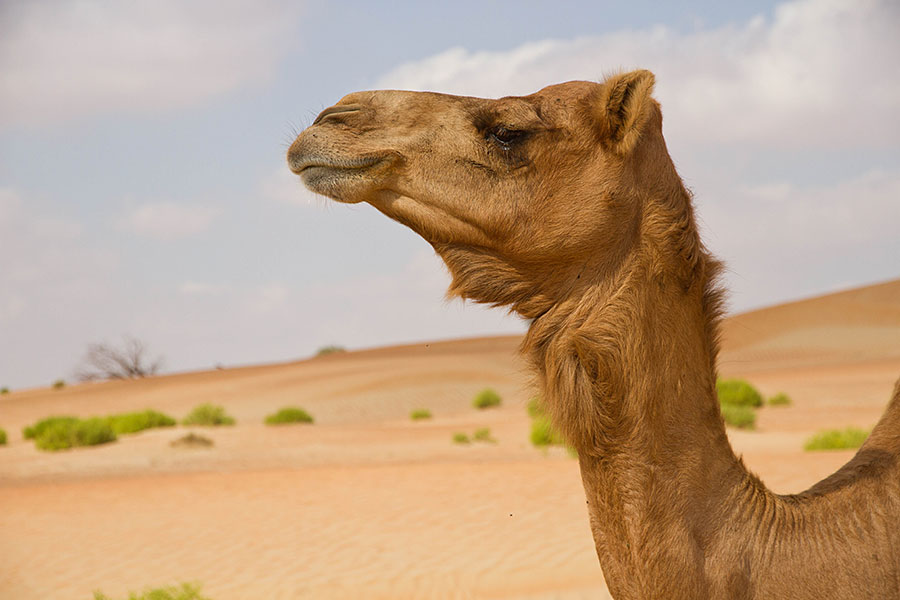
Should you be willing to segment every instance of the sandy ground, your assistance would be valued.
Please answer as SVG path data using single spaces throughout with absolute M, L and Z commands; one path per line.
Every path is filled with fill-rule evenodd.
M 0 448 L 0 599 L 89 599 L 94 589 L 121 598 L 130 590 L 196 580 L 214 600 L 312 598 L 608 598 L 589 532 L 577 462 L 561 451 L 542 452 L 530 446 L 525 403 L 532 394 L 523 362 L 516 356 L 517 338 L 491 338 L 415 345 L 344 354 L 294 363 L 169 376 L 145 380 L 19 391 L 0 397 L 0 426 L 10 434 L 10 445 Z M 735 316 L 725 323 L 720 367 L 724 375 L 745 375 L 767 395 L 784 390 L 795 400 L 791 407 L 761 409 L 756 432 L 729 432 L 737 453 L 777 492 L 799 492 L 848 461 L 851 452 L 804 453 L 802 442 L 817 429 L 850 425 L 870 427 L 878 420 L 900 371 L 900 281 Z M 239 422 L 234 428 L 167 428 L 124 437 L 112 445 L 54 453 L 40 452 L 21 438 L 21 427 L 52 414 L 95 415 L 152 407 L 180 418 L 201 401 L 222 404 Z M 318 419 L 313 426 L 265 427 L 261 419 L 283 405 L 302 405 Z M 479 412 L 469 406 L 474 393 L 486 386 L 495 387 L 505 399 L 502 408 Z M 488 426 L 497 444 L 454 445 L 450 436 Z M 216 442 L 210 449 L 171 448 L 170 440 L 197 430 Z M 432 421 L 412 423 L 407 414 L 420 406 L 433 411 Z

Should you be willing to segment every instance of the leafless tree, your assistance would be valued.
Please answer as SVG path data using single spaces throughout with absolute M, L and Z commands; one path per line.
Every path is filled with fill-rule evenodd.
M 142 341 L 130 336 L 124 336 L 121 346 L 115 346 L 104 342 L 89 344 L 87 351 L 75 376 L 82 381 L 91 381 L 107 379 L 130 379 L 151 376 L 158 372 L 162 364 L 162 358 L 158 357 L 155 361 L 150 362 L 146 346 Z

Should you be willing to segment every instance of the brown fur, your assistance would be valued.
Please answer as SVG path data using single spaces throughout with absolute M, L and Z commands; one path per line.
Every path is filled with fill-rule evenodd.
M 551 86 L 529 96 L 490 100 L 425 93 L 386 91 L 353 93 L 325 112 L 291 145 L 287 161 L 311 189 L 345 203 L 364 201 L 425 237 L 445 261 L 453 277 L 450 294 L 509 308 L 532 321 L 522 348 L 538 375 L 547 409 L 578 453 L 598 556 L 611 592 L 616 599 L 673 598 L 900 598 L 900 383 L 883 418 L 856 457 L 842 469 L 801 495 L 775 496 L 736 458 L 728 443 L 715 394 L 717 335 L 722 296 L 716 280 L 720 267 L 700 242 L 691 201 L 665 148 L 660 107 L 652 97 L 653 75 L 645 70 L 611 76 L 601 84 L 577 82 Z

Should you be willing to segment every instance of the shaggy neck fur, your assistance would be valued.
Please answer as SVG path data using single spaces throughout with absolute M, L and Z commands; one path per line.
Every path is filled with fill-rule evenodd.
M 684 582 L 701 583 L 704 545 L 719 525 L 714 518 L 728 498 L 750 478 L 729 447 L 715 394 L 716 329 L 719 318 L 719 293 L 714 284 L 719 265 L 707 257 L 694 231 L 687 194 L 682 190 L 671 202 L 649 202 L 633 249 L 612 275 L 584 287 L 582 293 L 554 306 L 533 323 L 522 346 L 540 377 L 546 406 L 578 452 L 597 551 L 610 589 L 617 598 L 644 598 L 650 590 L 672 597 L 677 589 L 700 589 Z M 661 219 L 659 214 L 678 208 L 685 214 L 681 219 Z
M 534 319 L 521 347 L 538 375 L 545 407 L 578 454 L 597 553 L 612 596 L 621 599 L 772 598 L 792 588 L 792 598 L 827 597 L 838 589 L 842 598 L 900 597 L 900 565 L 893 554 L 881 579 L 864 575 L 871 558 L 863 552 L 847 552 L 847 540 L 887 547 L 900 543 L 900 536 L 883 516 L 900 511 L 900 477 L 896 457 L 900 447 L 900 385 L 887 413 L 862 452 L 844 468 L 800 496 L 777 496 L 769 491 L 734 454 L 727 439 L 715 392 L 717 340 L 721 295 L 715 281 L 721 266 L 703 248 L 694 224 L 690 199 L 679 180 L 657 198 L 643 199 L 644 212 L 616 260 L 581 264 L 569 271 L 554 269 L 535 279 L 532 265 L 511 265 L 488 251 L 438 246 L 454 277 L 453 293 L 511 306 Z

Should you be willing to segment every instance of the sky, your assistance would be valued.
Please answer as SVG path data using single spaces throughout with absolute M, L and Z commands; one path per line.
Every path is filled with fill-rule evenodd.
M 729 266 L 725 277 L 732 313 L 900 277 L 900 5 L 890 0 L 805 0 L 755 3 L 687 2 L 395 2 L 177 1 L 0 1 L 0 385 L 18 389 L 72 378 L 90 342 L 118 343 L 125 334 L 143 340 L 168 372 L 292 360 L 308 356 L 326 344 L 358 348 L 405 342 L 523 332 L 524 322 L 501 311 L 443 299 L 449 276 L 424 240 L 366 206 L 337 205 L 306 192 L 283 158 L 292 139 L 324 108 L 359 89 L 398 88 L 494 97 L 532 93 L 546 85 L 573 79 L 601 80 L 608 72 L 639 67 L 655 71 L 669 150 L 695 201 L 705 243 Z

